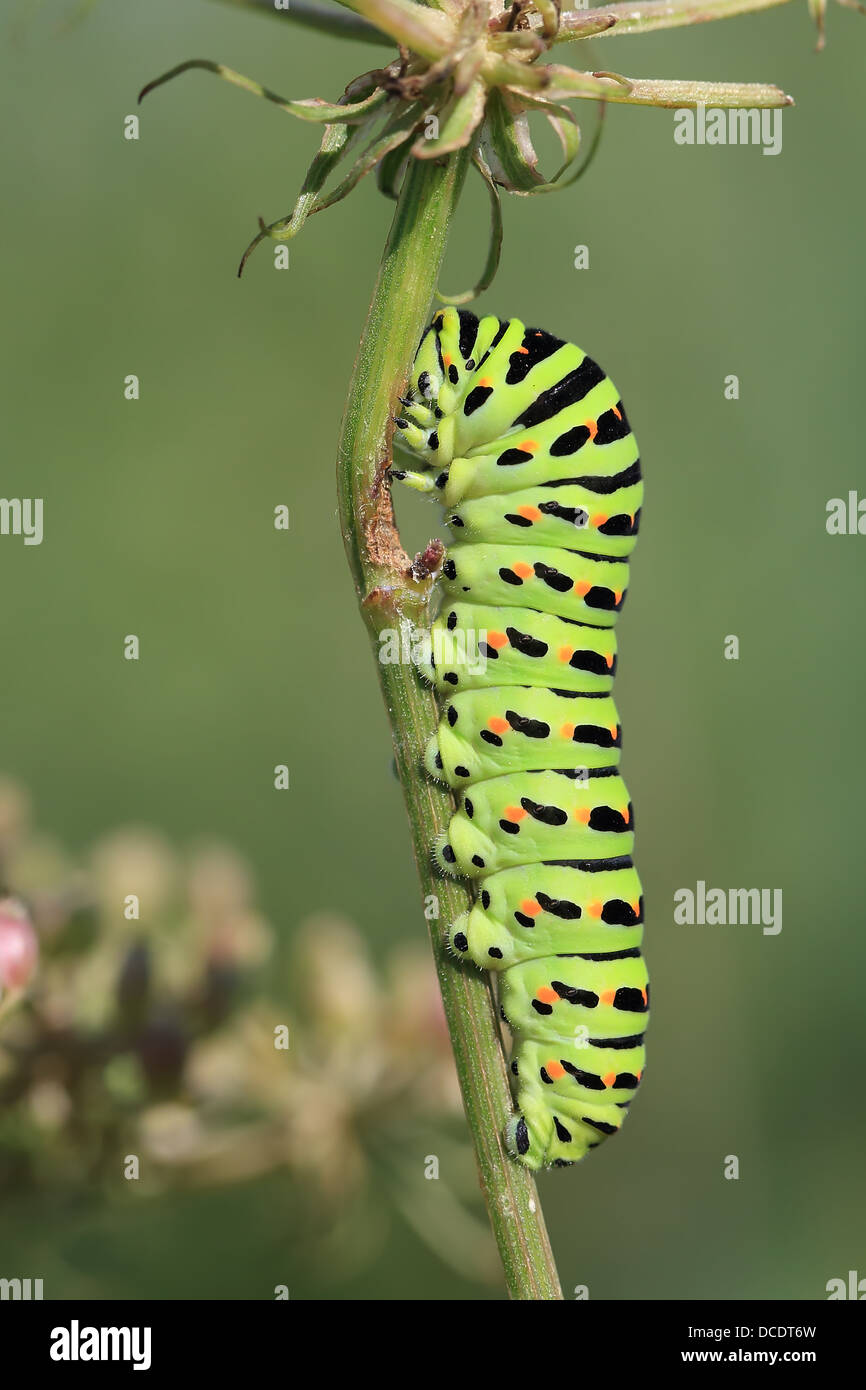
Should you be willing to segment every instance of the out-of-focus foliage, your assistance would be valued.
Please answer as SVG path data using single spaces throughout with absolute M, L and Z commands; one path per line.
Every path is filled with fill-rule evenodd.
M 378 973 L 354 924 L 322 913 L 302 923 L 295 939 L 291 978 L 299 1003 L 295 1017 L 269 997 L 265 970 L 272 953 L 272 929 L 255 909 L 249 868 L 232 849 L 212 844 L 182 855 L 152 831 L 130 828 L 100 839 L 81 863 L 31 824 L 27 796 L 10 781 L 0 784 L 0 845 L 3 879 L 22 896 L 0 902 L 0 974 L 8 986 L 0 1019 L 0 1186 L 91 1189 L 125 1179 L 152 1196 L 177 1187 L 218 1186 L 277 1172 L 306 1193 L 302 1238 L 323 1244 L 318 1256 L 335 1271 L 360 1266 L 379 1248 L 394 1214 L 406 1220 L 443 1258 L 476 1278 L 496 1275 L 486 1226 L 462 1204 L 476 1202 L 476 1185 L 467 1149 L 455 1137 L 444 1143 L 436 1127 L 460 1114 L 459 1094 L 432 963 L 420 945 L 395 950 Z M 426 1161 L 442 1162 L 446 1149 L 457 1185 L 431 1221 L 426 1201 Z

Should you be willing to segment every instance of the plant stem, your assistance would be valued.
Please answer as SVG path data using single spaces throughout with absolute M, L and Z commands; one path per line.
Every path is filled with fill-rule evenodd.
M 411 160 L 390 231 L 354 369 L 343 422 L 338 457 L 338 485 L 343 535 L 363 615 L 378 657 L 380 633 L 387 629 L 408 633 L 411 625 L 427 626 L 434 559 L 412 565 L 400 544 L 385 474 L 391 455 L 392 417 L 435 290 L 450 223 L 471 156 L 464 150 L 442 162 Z M 435 961 L 483 1192 L 511 1296 L 518 1299 L 558 1299 L 562 1297 L 535 1184 L 530 1174 L 506 1155 L 500 1136 L 513 1107 L 491 990 L 483 974 L 460 965 L 447 954 L 443 942 L 444 927 L 472 905 L 467 884 L 435 875 L 430 852 L 434 836 L 446 827 L 455 808 L 449 790 L 425 777 L 421 761 L 424 745 L 437 728 L 438 713 L 432 692 L 421 684 L 409 660 L 385 664 L 377 660 L 425 903 L 438 902 L 439 917 L 430 922 Z
M 628 3 L 619 0 L 615 3 L 591 9 L 577 9 L 563 14 L 556 42 L 578 39 L 585 35 L 602 37 L 651 32 L 733 17 L 766 9 L 787 3 L 787 0 L 639 0 L 635 3 Z M 605 15 L 616 20 L 612 26 L 600 32 L 595 29 L 596 22 Z M 534 27 L 540 27 L 540 20 L 535 20 Z

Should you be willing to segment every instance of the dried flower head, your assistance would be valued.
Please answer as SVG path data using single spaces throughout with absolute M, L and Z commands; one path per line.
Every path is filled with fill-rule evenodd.
M 555 45 L 641 33 L 734 16 L 778 4 L 785 0 L 720 0 L 709 6 L 699 0 L 655 0 L 562 12 L 559 0 L 517 0 L 501 9 L 494 0 L 440 0 L 437 6 L 406 0 L 342 0 L 355 15 L 323 10 L 309 2 L 281 13 L 339 36 L 397 45 L 397 58 L 352 80 L 336 103 L 317 98 L 288 100 L 226 66 L 203 58 L 186 61 L 145 86 L 140 97 L 186 70 L 203 69 L 273 103 L 298 118 L 325 125 L 322 141 L 291 213 L 261 228 L 241 260 L 241 270 L 251 250 L 265 237 L 285 241 L 297 235 L 309 216 L 338 203 L 373 169 L 382 193 L 395 198 L 411 160 L 441 160 L 467 148 L 489 191 L 493 213 L 491 246 L 482 280 L 471 294 L 451 297 L 455 303 L 472 297 L 493 281 L 501 244 L 500 190 L 524 197 L 568 188 L 586 169 L 596 150 L 602 122 L 584 151 L 580 126 L 568 103 L 575 99 L 599 102 L 602 115 L 607 103 L 673 108 L 698 107 L 772 108 L 790 105 L 793 99 L 771 84 L 642 79 L 595 68 L 582 70 L 548 60 Z M 530 116 L 545 118 L 556 134 L 563 152 L 560 167 L 548 177 L 541 172 L 529 122 Z M 823 45 L 826 0 L 808 0 Z M 349 171 L 325 189 L 339 165 L 350 159 Z M 839 0 L 845 6 L 864 10 L 861 0 Z
M 36 971 L 39 954 L 37 937 L 27 909 L 19 899 L 12 897 L 0 898 L 0 1000 L 8 992 L 15 994 L 22 992 L 27 988 Z

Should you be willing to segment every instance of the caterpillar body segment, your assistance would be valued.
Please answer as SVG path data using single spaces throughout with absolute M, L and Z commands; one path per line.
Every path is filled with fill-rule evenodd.
M 642 1076 L 649 990 L 641 948 L 644 912 L 641 885 L 632 861 L 635 813 L 618 768 L 623 734 L 611 691 L 618 657 L 613 627 L 628 592 L 628 560 L 639 530 L 643 488 L 636 442 L 614 383 L 580 348 L 519 322 L 446 309 L 435 316 L 418 347 L 397 433 L 417 458 L 413 471 L 393 473 L 441 500 L 454 538 L 442 568 L 440 609 L 418 668 L 440 695 L 441 724 L 425 753 L 425 767 L 459 793 L 458 809 L 432 852 L 442 872 L 474 880 L 476 905 L 449 928 L 448 943 L 454 954 L 501 974 L 499 998 L 515 1043 L 510 1061 L 517 1111 L 505 1135 L 511 1153 L 529 1168 L 572 1163 L 620 1127 Z
M 521 545 L 459 544 L 450 548 L 442 570 L 442 592 L 445 603 L 463 597 L 471 601 L 496 605 L 505 604 L 538 609 L 575 621 L 600 626 L 612 626 L 622 608 L 628 584 L 628 565 L 623 561 L 609 559 L 576 550 L 545 547 L 527 539 Z
M 430 658 L 419 667 L 441 695 L 447 696 L 457 689 L 483 688 L 489 685 L 523 685 L 573 690 L 578 693 L 593 694 L 610 692 L 616 670 L 616 637 L 613 629 L 600 629 L 534 610 L 457 602 L 443 607 L 431 626 Z
M 477 904 L 449 931 L 449 945 L 456 955 L 467 957 L 482 969 L 506 970 L 517 962 L 548 956 L 612 953 L 641 946 L 643 909 L 641 885 L 630 858 L 604 863 L 543 863 L 536 872 L 523 867 L 503 870 L 485 878 Z
M 542 487 L 528 488 L 495 500 L 500 506 L 490 506 L 492 499 L 478 498 L 460 503 L 446 519 L 456 542 L 482 541 L 512 545 L 530 538 L 534 544 L 559 548 L 574 548 L 612 558 L 627 557 L 634 547 L 640 516 L 641 483 L 621 488 L 615 508 L 579 484 L 569 484 L 553 492 Z
M 633 845 L 633 812 L 623 780 L 618 775 L 602 776 L 598 773 L 585 778 L 555 770 L 500 776 L 473 784 L 463 793 L 459 809 L 452 818 L 445 843 L 435 849 L 436 860 L 443 872 L 474 878 L 511 866 L 565 858 L 602 859 L 630 855 Z
M 546 690 L 530 687 L 492 687 L 468 690 L 451 697 L 439 729 L 438 745 L 446 780 L 452 787 L 507 771 L 593 769 L 611 765 L 610 753 L 622 745 L 618 713 L 610 695 L 587 697 L 573 691 Z

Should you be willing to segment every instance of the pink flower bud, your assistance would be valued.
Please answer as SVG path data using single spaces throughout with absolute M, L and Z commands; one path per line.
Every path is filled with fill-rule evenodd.
M 6 990 L 22 990 L 29 984 L 36 970 L 39 952 L 38 940 L 27 910 L 18 899 L 8 897 L 0 899 L 0 994 Z

